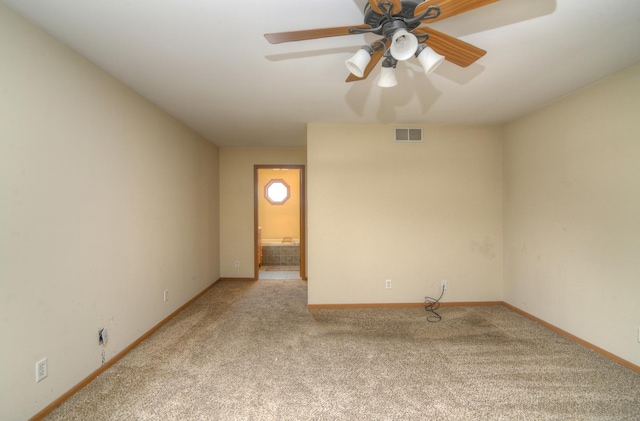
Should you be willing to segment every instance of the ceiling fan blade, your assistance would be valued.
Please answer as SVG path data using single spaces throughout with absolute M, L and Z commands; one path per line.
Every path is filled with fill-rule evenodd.
M 499 1 L 500 0 L 429 0 L 419 4 L 415 9 L 414 16 L 418 16 L 424 12 L 430 6 L 439 6 L 441 13 L 437 18 L 429 18 L 422 21 L 426 23 L 431 23 L 473 10 L 480 7 Z
M 360 25 L 337 27 L 326 28 L 305 30 L 273 33 L 264 34 L 264 36 L 270 43 L 275 44 L 279 43 L 297 41 L 314 39 L 338 36 L 351 35 L 349 31 L 351 28 L 370 29 L 371 25 L 361 24 Z
M 378 6 L 384 2 L 390 3 L 391 7 L 391 14 L 394 15 L 402 11 L 402 7 L 401 0 L 367 0 L 370 6 L 373 11 L 381 15 L 385 14 L 383 10 Z
M 437 31 L 428 27 L 419 27 L 413 31 L 413 34 L 428 34 L 429 38 L 425 43 L 438 53 L 444 56 L 446 60 L 462 67 L 466 67 L 472 64 L 487 53 L 486 51 L 453 37 Z
M 366 79 L 371 72 L 375 67 L 383 56 L 384 54 L 384 48 L 379 50 L 375 50 L 372 55 L 371 59 L 364 72 L 363 77 L 359 77 L 354 75 L 350 73 L 345 82 L 351 82 L 358 81 Z M 379 40 L 385 42 L 387 48 L 388 48 L 390 41 L 385 39 Z

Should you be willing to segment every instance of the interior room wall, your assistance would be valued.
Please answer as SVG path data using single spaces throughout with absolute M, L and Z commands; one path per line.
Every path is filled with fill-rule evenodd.
M 220 268 L 222 278 L 254 278 L 254 165 L 306 165 L 306 148 L 220 148 L 220 219 L 225 222 L 220 227 Z M 235 260 L 240 262 L 240 267 L 236 268 L 234 264 Z
M 82 57 L 0 4 L 0 420 L 25 420 L 35 414 L 101 367 L 103 350 L 108 361 L 219 277 L 218 149 L 170 117 Z M 48 358 L 48 377 L 36 384 L 35 362 Z M 103 347 L 98 344 L 98 329 L 107 326 L 109 342 Z M 163 301 L 163 290 L 169 290 L 168 302 Z
M 424 143 L 394 143 L 392 125 L 349 125 L 309 124 L 308 129 L 308 278 L 309 304 L 416 303 L 423 302 L 426 295 L 438 297 L 442 279 L 448 280 L 449 286 L 443 301 L 450 302 L 489 301 L 502 300 L 502 164 L 500 127 L 466 127 L 424 126 Z M 392 289 L 385 289 L 385 282 L 392 280 Z
M 262 228 L 262 238 L 267 239 L 282 239 L 289 236 L 293 239 L 300 239 L 300 170 L 294 169 L 261 169 L 259 172 L 259 185 L 258 189 L 259 195 L 259 224 Z M 281 204 L 274 204 L 268 201 L 264 193 L 266 185 L 272 180 L 282 180 L 289 186 L 290 196 L 288 200 Z
M 537 112 L 506 125 L 504 131 L 505 223 L 505 301 L 620 357 L 640 366 L 640 344 L 638 339 L 640 324 L 640 123 L 640 65 L 636 65 L 549 105 Z

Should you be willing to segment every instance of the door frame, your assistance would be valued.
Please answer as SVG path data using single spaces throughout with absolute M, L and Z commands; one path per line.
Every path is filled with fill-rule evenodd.
M 307 281 L 306 270 L 306 176 L 305 165 L 275 165 L 254 165 L 254 279 L 259 280 L 258 251 L 259 203 L 260 192 L 258 174 L 260 169 L 295 169 L 299 170 L 300 184 L 299 192 L 300 196 L 300 207 L 299 211 L 300 231 L 300 278 Z

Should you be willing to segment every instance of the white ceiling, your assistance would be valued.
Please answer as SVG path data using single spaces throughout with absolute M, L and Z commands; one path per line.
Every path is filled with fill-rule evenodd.
M 273 45 L 264 40 L 263 33 L 362 24 L 364 0 L 244 0 L 0 0 L 220 147 L 306 146 L 306 123 L 490 124 L 507 122 L 618 70 L 640 62 L 640 0 L 505 0 L 432 24 L 434 28 L 488 51 L 486 55 L 470 67 L 462 68 L 446 62 L 426 78 L 415 59 L 398 64 L 398 87 L 383 89 L 376 86 L 379 67 L 364 82 L 344 83 L 348 74 L 344 63 L 360 46 L 380 37 L 355 35 Z

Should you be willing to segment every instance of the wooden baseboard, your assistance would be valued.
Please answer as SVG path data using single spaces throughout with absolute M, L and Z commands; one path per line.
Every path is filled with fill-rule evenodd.
M 424 306 L 424 303 L 363 303 L 361 304 L 308 304 L 307 308 L 310 310 L 337 309 L 347 309 L 370 308 L 405 308 L 420 307 Z
M 223 281 L 256 281 L 256 279 L 251 277 L 246 278 L 244 277 L 224 277 L 226 278 L 221 278 L 218 280 Z
M 562 336 L 587 348 L 592 350 L 605 357 L 635 372 L 640 373 L 640 366 L 636 365 L 613 354 L 572 334 L 557 327 L 514 306 L 503 301 L 502 305 L 507 308 L 531 320 L 536 322 Z
M 349 304 L 310 304 L 307 306 L 309 310 L 332 309 L 345 309 L 368 308 L 409 308 L 424 307 L 425 303 L 423 301 L 418 303 L 371 303 Z M 440 307 L 457 307 L 480 306 L 490 306 L 501 305 L 504 303 L 500 301 L 490 301 L 486 302 L 441 302 Z
M 452 302 L 448 303 L 446 302 L 442 303 L 441 301 L 440 305 L 442 307 L 466 307 L 489 306 L 493 306 L 502 305 L 502 301 L 483 301 L 481 302 Z
M 121 359 L 126 355 L 177 315 L 211 289 L 221 279 L 218 279 L 172 313 L 153 327 L 127 347 L 83 380 L 32 417 L 29 421 L 39 421 L 43 419 L 55 409 L 66 401 L 80 390 L 86 386 L 101 374 Z

